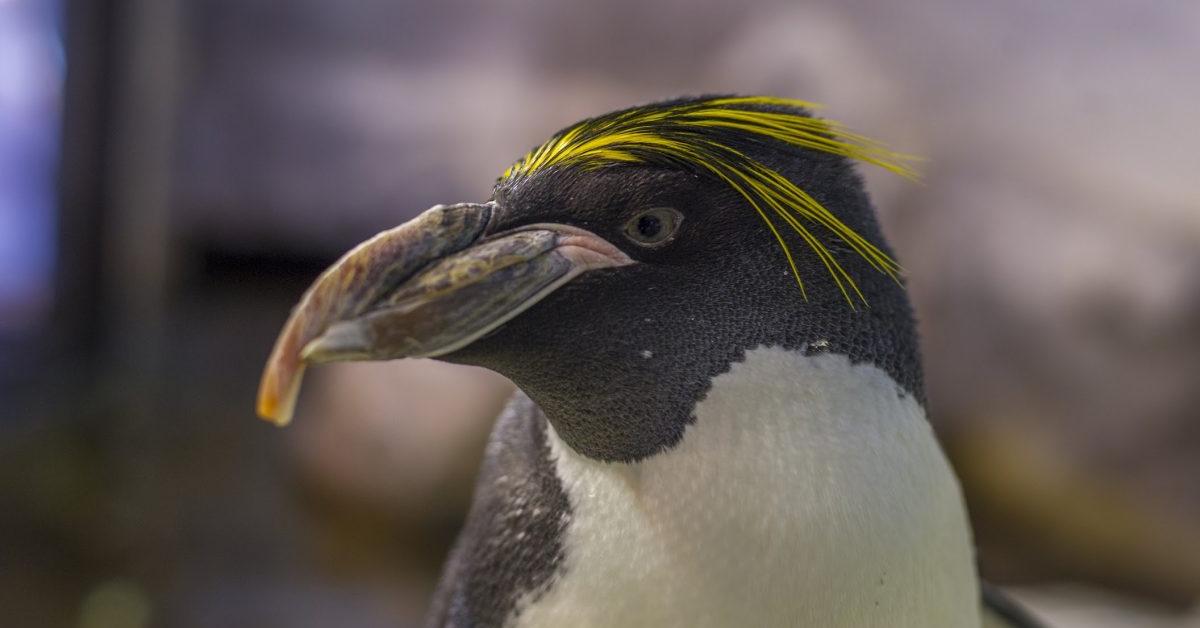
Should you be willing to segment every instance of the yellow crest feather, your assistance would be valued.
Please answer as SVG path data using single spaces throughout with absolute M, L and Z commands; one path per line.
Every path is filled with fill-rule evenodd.
M 737 191 L 761 217 L 781 247 L 802 294 L 808 298 L 793 253 L 776 222 L 781 220 L 817 255 L 852 308 L 854 304 L 851 292 L 866 305 L 865 297 L 854 280 L 820 239 L 806 226 L 805 221 L 825 227 L 877 270 L 897 280 L 902 267 L 880 248 L 865 239 L 788 178 L 758 162 L 721 139 L 723 134 L 735 133 L 777 141 L 791 146 L 838 155 L 881 167 L 906 178 L 917 179 L 916 172 L 907 164 L 915 158 L 889 150 L 878 142 L 851 132 L 836 122 L 778 109 L 816 109 L 820 106 L 805 101 L 767 97 L 716 97 L 636 108 L 582 121 L 560 132 L 513 164 L 501 175 L 501 184 L 555 166 L 576 165 L 590 168 L 623 163 L 672 163 L 705 170 Z

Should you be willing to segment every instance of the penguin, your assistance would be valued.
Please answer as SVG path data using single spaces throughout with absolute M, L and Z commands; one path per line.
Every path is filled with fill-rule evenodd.
M 918 340 L 900 266 L 886 242 L 855 164 L 868 163 L 911 177 L 905 157 L 812 112 L 812 103 L 770 97 L 708 96 L 659 102 L 597 116 L 571 125 L 522 157 L 499 178 L 487 202 L 438 206 L 353 248 L 319 277 L 300 300 L 276 342 L 261 383 L 257 413 L 281 425 L 290 421 L 305 366 L 334 361 L 424 357 L 489 368 L 511 379 L 519 389 L 494 424 L 466 524 L 449 556 L 428 616 L 428 627 L 704 627 L 749 626 L 949 628 L 1035 627 L 1039 623 L 977 576 L 971 533 L 959 484 L 927 420 Z

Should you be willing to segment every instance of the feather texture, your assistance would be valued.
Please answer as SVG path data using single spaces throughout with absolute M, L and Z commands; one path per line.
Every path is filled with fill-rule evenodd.
M 917 176 L 909 164 L 915 158 L 889 150 L 876 141 L 850 131 L 837 122 L 813 117 L 807 112 L 819 106 L 805 101 L 766 97 L 713 97 L 661 103 L 623 110 L 581 121 L 559 132 L 506 169 L 499 183 L 509 183 L 553 167 L 568 166 L 592 168 L 621 164 L 661 165 L 685 168 L 718 178 L 740 194 L 768 227 L 782 249 L 802 294 L 805 287 L 792 250 L 783 233 L 790 229 L 817 255 L 852 308 L 856 300 L 867 303 L 857 284 L 813 230 L 814 225 L 828 230 L 877 270 L 896 280 L 901 268 L 893 258 L 849 227 L 824 205 L 791 180 L 750 156 L 743 148 L 749 143 L 772 143 L 834 154 L 881 167 L 912 180 Z

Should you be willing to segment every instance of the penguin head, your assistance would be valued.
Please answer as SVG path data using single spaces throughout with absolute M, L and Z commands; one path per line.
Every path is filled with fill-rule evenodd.
M 582 455 L 605 461 L 636 461 L 670 448 L 680 441 L 711 381 L 751 349 L 770 345 L 807 353 L 833 352 L 878 365 L 899 382 L 898 394 L 923 394 L 912 316 L 905 293 L 853 161 L 867 161 L 907 174 L 895 155 L 833 123 L 812 117 L 802 103 L 768 98 L 710 97 L 666 102 L 611 113 L 571 125 L 522 158 L 501 177 L 489 202 L 437 207 L 358 246 L 331 267 L 311 286 L 280 335 L 260 389 L 259 414 L 281 423 L 289 420 L 304 364 L 328 361 L 428 357 L 490 368 L 512 379 L 541 407 L 563 441 Z

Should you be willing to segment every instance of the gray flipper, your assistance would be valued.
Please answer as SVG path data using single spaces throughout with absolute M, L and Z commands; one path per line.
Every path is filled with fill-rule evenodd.
M 428 628 L 492 626 L 503 625 L 522 599 L 544 592 L 562 561 L 562 538 L 570 517 L 570 505 L 555 473 L 546 438 L 547 422 L 543 413 L 527 396 L 518 391 L 498 418 L 488 443 L 469 515 L 447 563 L 426 621 Z
M 981 582 L 981 600 L 983 608 L 983 628 L 1046 628 L 1044 624 L 1037 620 L 1026 610 L 1006 595 L 998 588 L 985 582 Z

